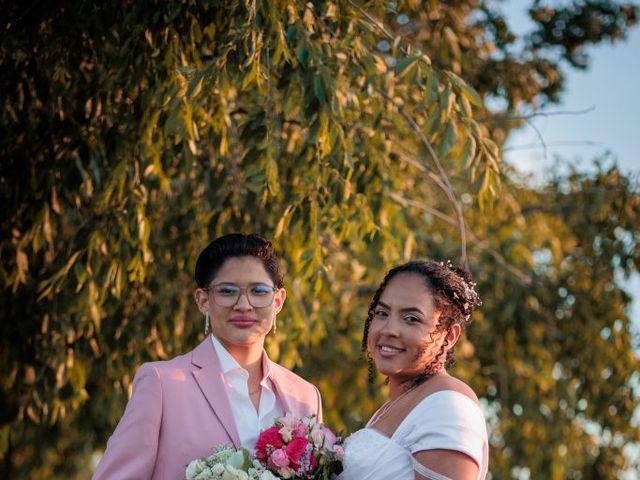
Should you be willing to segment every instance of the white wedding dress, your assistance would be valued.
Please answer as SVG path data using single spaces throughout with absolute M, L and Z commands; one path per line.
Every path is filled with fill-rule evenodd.
M 446 480 L 444 476 L 432 471 L 415 461 L 413 454 L 422 450 L 443 449 L 459 451 L 471 457 L 479 466 L 478 480 L 485 479 L 488 467 L 488 450 L 487 431 L 484 416 L 479 406 L 467 396 L 451 390 L 445 390 L 431 394 L 421 401 L 404 419 L 390 438 L 376 429 L 368 427 L 354 433 L 345 440 L 345 449 L 344 470 L 337 478 L 341 480 L 414 480 L 416 472 L 432 480 Z

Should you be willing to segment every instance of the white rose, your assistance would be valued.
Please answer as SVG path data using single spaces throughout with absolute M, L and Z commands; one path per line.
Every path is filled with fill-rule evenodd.
M 248 469 L 248 474 L 249 480 L 260 480 L 260 475 L 263 470 L 261 468 L 260 470 L 253 467 L 252 467 Z
M 210 480 L 215 477 L 212 467 L 206 467 L 196 478 L 195 480 Z
M 278 478 L 269 471 L 267 470 L 266 470 L 260 475 L 259 480 L 278 480 Z
M 325 437 L 324 433 L 318 425 L 316 423 L 312 429 L 310 433 L 310 436 L 313 443 L 316 447 L 322 447 Z
M 287 443 L 291 441 L 292 437 L 292 429 L 288 427 L 285 426 L 280 429 L 279 432 L 284 442 Z
M 192 480 L 205 469 L 207 465 L 205 461 L 201 459 L 196 459 L 189 463 L 186 469 L 186 476 L 187 480 Z
M 229 458 L 232 456 L 235 451 L 235 450 L 225 450 L 217 453 L 217 456 L 216 463 L 220 463 L 225 464 L 227 463 Z
M 231 466 L 226 466 L 223 474 L 222 475 L 222 480 L 249 480 L 248 474 L 245 472 L 237 469 Z
M 219 476 L 223 473 L 225 469 L 224 465 L 217 463 L 211 469 L 212 473 L 217 476 Z

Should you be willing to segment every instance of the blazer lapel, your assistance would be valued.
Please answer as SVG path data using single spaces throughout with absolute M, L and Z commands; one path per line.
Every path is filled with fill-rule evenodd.
M 277 364 L 268 360 L 270 362 L 271 374 L 271 379 L 279 399 L 286 413 L 290 413 L 297 417 L 301 415 L 297 407 L 297 403 L 291 400 L 296 398 L 295 392 L 291 390 L 293 387 L 280 372 L 281 367 Z
M 207 336 L 203 342 L 192 351 L 192 364 L 194 367 L 192 371 L 194 378 L 213 411 L 223 426 L 232 442 L 236 448 L 240 448 L 241 444 L 230 403 L 225 388 L 224 378 L 221 369 L 219 360 L 215 352 L 211 339 Z

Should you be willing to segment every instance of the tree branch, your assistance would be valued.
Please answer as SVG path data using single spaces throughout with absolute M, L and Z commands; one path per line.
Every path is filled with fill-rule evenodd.
M 493 123 L 515 120 L 528 120 L 537 117 L 549 117 L 563 115 L 583 115 L 595 110 L 595 106 L 591 106 L 581 110 L 566 110 L 547 112 L 542 111 L 533 113 L 526 115 L 515 115 L 501 114 L 483 117 L 479 117 L 477 121 L 495 122 Z
M 362 14 L 366 19 L 386 36 L 390 39 L 394 40 L 394 37 L 384 26 L 380 21 L 376 19 L 367 12 L 360 6 L 351 0 L 347 0 L 348 3 Z
M 547 147 L 541 132 L 540 131 L 530 119 L 525 119 L 526 123 L 534 130 L 539 139 L 543 149 L 543 154 L 545 161 L 548 160 L 547 151 Z
M 551 142 L 545 143 L 546 147 L 557 146 L 593 146 L 595 147 L 602 146 L 602 142 L 582 141 L 560 141 L 556 142 Z M 536 143 L 532 144 L 528 144 L 512 146 L 503 148 L 503 152 L 515 150 L 521 150 L 528 149 L 539 148 L 543 145 Z
M 410 126 L 416 133 L 429 154 L 436 167 L 439 177 L 437 180 L 435 175 L 431 178 L 435 180 L 437 185 L 442 189 L 449 200 L 453 205 L 456 212 L 461 243 L 461 259 L 460 263 L 466 267 L 468 267 L 466 251 L 466 225 L 462 209 L 462 205 L 456 196 L 447 174 L 442 165 L 432 145 L 420 127 L 408 112 L 383 90 L 377 89 L 378 92 L 388 101 L 397 108 L 400 113 Z
M 531 285 L 533 281 L 530 275 L 523 272 L 519 269 L 508 262 L 501 253 L 494 249 L 485 245 L 487 240 L 480 240 L 469 228 L 466 233 L 470 241 L 478 247 L 484 247 L 487 252 L 502 266 L 519 280 L 523 285 Z M 387 193 L 394 200 L 404 206 L 411 206 L 422 210 L 444 221 L 455 228 L 458 228 L 458 222 L 450 216 L 430 206 L 420 202 L 406 198 L 394 192 Z

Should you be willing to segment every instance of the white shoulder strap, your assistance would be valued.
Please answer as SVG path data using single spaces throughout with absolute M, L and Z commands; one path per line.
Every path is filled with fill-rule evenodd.
M 412 455 L 412 460 L 413 466 L 415 471 L 429 480 L 451 480 L 450 478 L 440 474 L 426 467 L 420 463 Z

